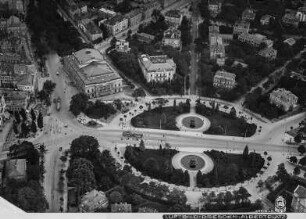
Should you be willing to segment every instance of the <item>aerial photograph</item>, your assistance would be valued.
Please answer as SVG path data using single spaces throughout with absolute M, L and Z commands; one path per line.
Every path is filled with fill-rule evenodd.
M 0 215 L 13 213 L 25 218 L 32 213 L 41 213 L 40 218 L 49 213 L 58 213 L 59 217 L 71 213 L 93 213 L 101 215 L 121 215 L 115 213 L 131 213 L 136 216 L 141 214 L 170 216 L 222 214 L 276 215 L 281 218 L 306 212 L 306 0 L 0 0 Z

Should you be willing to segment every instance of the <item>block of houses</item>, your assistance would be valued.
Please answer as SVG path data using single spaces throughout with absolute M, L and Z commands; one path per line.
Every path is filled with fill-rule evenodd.
M 282 22 L 286 25 L 291 25 L 295 27 L 298 27 L 299 21 L 300 20 L 296 17 L 296 13 L 294 12 L 288 12 L 287 14 L 286 12 L 282 18 Z
M 219 88 L 230 89 L 234 88 L 236 83 L 235 81 L 236 75 L 234 73 L 230 73 L 223 70 L 218 70 L 220 71 L 217 71 L 214 77 L 213 82 L 213 86 Z
M 238 35 L 242 34 L 243 33 L 247 33 L 249 32 L 250 24 L 249 22 L 243 20 L 239 20 L 235 22 L 233 29 L 233 34 Z
M 132 208 L 131 204 L 125 203 L 114 203 L 116 204 L 112 204 L 111 207 L 111 212 L 116 213 L 127 213 L 132 212 Z
M 91 190 L 93 191 L 88 192 L 82 197 L 80 207 L 79 205 L 80 212 L 87 212 L 87 213 L 91 212 L 95 212 L 96 209 L 104 209 L 108 207 L 109 203 L 107 198 L 104 192 L 95 190 Z
M 12 160 L 7 160 L 5 163 L 5 174 L 8 179 L 23 180 L 25 180 L 27 175 L 26 174 L 26 159 L 10 159 Z
M 137 40 L 141 42 L 149 44 L 153 42 L 152 41 L 156 40 L 155 39 L 155 37 L 156 36 L 152 35 L 145 33 L 136 33 Z
M 277 50 L 276 50 L 272 47 L 268 47 L 260 51 L 259 52 L 258 54 L 263 57 L 267 59 L 272 60 L 276 59 L 277 55 Z
M 288 44 L 289 46 L 293 46 L 296 42 L 297 41 L 293 38 L 289 38 L 283 41 L 283 42 Z
M 306 6 L 302 7 L 298 8 L 296 15 L 296 16 L 300 22 L 306 22 Z M 305 4 L 306 5 L 306 1 Z
M 281 108 L 285 111 L 287 111 L 293 108 L 297 105 L 298 99 L 298 97 L 291 92 L 282 88 L 279 88 L 270 93 L 269 97 L 270 103 L 275 105 L 280 108 Z
M 306 188 L 300 185 L 298 185 L 294 191 L 293 194 L 291 206 L 293 210 L 293 212 L 298 213 L 306 213 Z
M 253 9 L 249 8 L 245 9 L 242 13 L 242 20 L 249 21 L 254 21 L 254 20 L 256 16 L 256 14 Z
M 166 23 L 172 26 L 179 27 L 181 24 L 183 16 L 181 12 L 178 10 L 170 10 L 166 12 L 164 16 L 165 18 Z
M 94 98 L 113 94 L 121 92 L 123 88 L 122 79 L 119 75 L 104 58 L 98 50 L 86 48 L 76 52 L 63 58 L 63 62 L 64 68 L 70 78 L 77 88 L 82 92 L 86 94 L 91 98 Z
M 268 43 L 270 48 L 271 41 L 267 39 L 267 37 L 263 35 L 259 34 L 255 34 L 243 33 L 238 36 L 238 40 L 245 43 L 249 44 L 255 47 L 259 47 L 261 43 L 266 43 L 268 46 Z
M 144 76 L 147 82 L 159 82 L 161 83 L 166 81 L 170 81 L 173 79 L 174 75 L 176 72 L 176 63 L 170 58 L 166 55 L 159 55 L 153 56 L 145 55 L 141 55 L 138 59 L 140 67 Z
M 274 19 L 274 17 L 270 15 L 265 15 L 261 17 L 260 20 L 261 25 L 266 25 L 270 24 L 271 19 Z
M 127 29 L 128 27 L 128 20 L 125 16 L 119 15 L 117 15 L 104 22 L 104 24 L 107 30 L 110 35 L 114 36 L 119 33 Z
M 208 8 L 211 16 L 214 17 L 215 17 L 221 12 L 222 2 L 221 0 L 208 0 Z
M 125 15 L 128 20 L 128 23 L 129 27 L 133 27 L 140 24 L 142 21 L 142 10 L 140 9 L 135 9 Z
M 129 42 L 125 40 L 117 40 L 115 46 L 115 50 L 119 52 L 123 52 L 126 53 L 130 51 Z
M 175 28 L 175 27 L 171 27 L 165 31 L 163 37 L 162 41 L 162 45 L 166 46 L 170 46 L 172 47 L 180 50 L 182 45 L 181 42 L 181 31 Z

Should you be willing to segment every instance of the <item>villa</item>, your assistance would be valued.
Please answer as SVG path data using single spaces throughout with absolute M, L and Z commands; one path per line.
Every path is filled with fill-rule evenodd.
M 296 106 L 298 101 L 298 97 L 291 92 L 282 88 L 278 88 L 278 89 L 271 92 L 269 97 L 270 101 L 270 103 L 275 105 L 280 108 L 282 108 L 284 111 L 288 111 Z
M 217 71 L 214 77 L 213 84 L 214 87 L 221 88 L 230 89 L 234 88 L 236 83 L 235 81 L 236 75 L 232 73 L 227 72 L 223 70 L 218 70 L 220 71 Z

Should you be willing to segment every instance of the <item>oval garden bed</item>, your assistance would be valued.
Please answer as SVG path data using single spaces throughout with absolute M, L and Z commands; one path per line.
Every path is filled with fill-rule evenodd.
M 251 178 L 256 176 L 264 165 L 264 159 L 259 154 L 251 153 L 246 156 L 239 154 L 231 154 L 213 150 L 205 152 L 214 162 L 214 169 L 210 173 L 204 174 L 197 173 L 197 187 L 215 187 L 240 183 Z M 187 171 L 184 172 L 180 169 L 174 169 L 172 165 L 172 157 L 179 152 L 171 149 L 158 149 L 160 150 L 147 149 L 141 150 L 137 147 L 127 146 L 125 153 L 125 160 L 129 163 L 144 175 L 170 183 L 178 185 L 189 186 L 189 175 Z

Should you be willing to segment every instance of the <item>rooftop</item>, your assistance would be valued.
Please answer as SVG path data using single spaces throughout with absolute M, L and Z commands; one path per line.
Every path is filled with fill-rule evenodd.
M 117 24 L 118 23 L 122 22 L 123 20 L 127 19 L 125 16 L 121 15 L 117 15 L 113 17 L 106 21 L 105 24 L 109 25 L 113 25 L 112 26 Z
M 26 159 L 14 159 L 6 161 L 6 174 L 8 178 L 19 179 L 24 179 L 22 178 L 26 177 Z
M 125 15 L 127 18 L 131 18 L 134 17 L 139 14 L 142 13 L 141 9 L 137 8 L 139 9 L 135 9 L 131 11 Z
M 300 185 L 298 185 L 294 191 L 294 196 L 295 194 L 298 198 L 305 199 L 306 199 L 306 188 Z
M 91 34 L 98 34 L 102 33 L 102 32 L 98 26 L 93 22 L 89 22 L 86 26 L 86 28 L 89 32 Z
M 104 59 L 100 52 L 98 50 L 86 48 L 78 51 L 73 54 L 74 56 L 78 61 L 81 65 L 87 64 L 94 61 L 104 61 Z
M 166 12 L 165 15 L 165 16 L 170 17 L 180 18 L 182 16 L 180 11 L 178 10 L 170 10 Z
M 287 90 L 283 88 L 279 88 L 275 90 L 270 94 L 277 96 L 286 97 L 291 96 L 293 98 L 297 98 L 297 96 L 292 93 L 293 92 Z
M 218 70 L 215 75 L 215 77 L 219 77 L 224 78 L 231 80 L 235 80 L 236 75 L 234 73 L 230 73 L 223 70 Z
M 164 38 L 179 39 L 181 38 L 181 31 L 173 27 L 171 27 L 165 31 L 164 34 Z
M 140 63 L 145 67 L 147 71 L 151 72 L 165 70 L 170 69 L 168 70 L 172 69 L 176 67 L 176 65 L 173 60 L 174 59 L 171 59 L 166 55 L 151 56 L 147 55 L 141 55 L 139 58 Z

